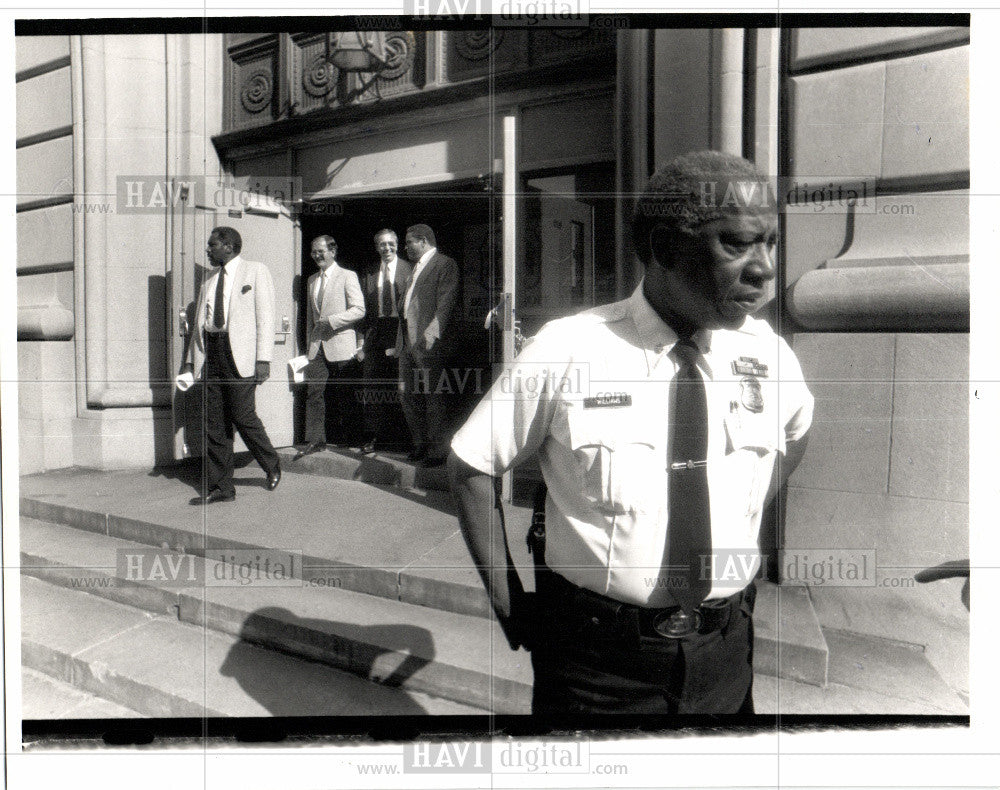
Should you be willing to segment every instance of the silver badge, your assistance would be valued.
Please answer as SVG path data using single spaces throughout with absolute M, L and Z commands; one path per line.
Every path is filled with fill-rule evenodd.
M 764 408 L 764 402 L 760 382 L 757 378 L 750 376 L 746 376 L 740 380 L 741 390 L 741 402 L 746 409 L 753 413 L 761 413 Z

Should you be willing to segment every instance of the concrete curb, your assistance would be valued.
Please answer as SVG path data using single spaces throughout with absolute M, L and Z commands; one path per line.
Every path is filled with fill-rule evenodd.
M 338 478 L 378 485 L 441 491 L 449 491 L 446 469 L 442 466 L 424 469 L 404 460 L 385 455 L 363 456 L 350 450 L 327 449 L 294 461 L 297 450 L 293 448 L 279 448 L 278 452 L 283 471 Z
M 757 581 L 758 595 L 754 612 L 755 642 L 755 672 L 823 687 L 827 686 L 828 676 L 829 650 L 806 588 L 783 586 Z
M 22 640 L 22 665 L 44 673 L 70 685 L 129 708 L 146 716 L 160 718 L 187 718 L 218 717 L 225 715 L 220 712 L 209 709 L 178 694 L 173 694 L 154 685 L 137 681 L 103 664 L 92 664 L 85 659 L 72 656 L 64 652 L 30 640 Z
M 302 555 L 303 567 L 325 567 L 338 576 L 341 588 L 402 602 L 483 618 L 489 618 L 493 615 L 485 589 L 419 575 L 411 570 L 394 570 L 348 564 L 310 555 Z M 20 497 L 20 514 L 24 516 L 152 546 L 167 547 L 188 554 L 205 557 L 214 550 L 231 549 L 265 550 L 270 546 L 226 539 L 115 515 L 55 504 L 28 497 Z

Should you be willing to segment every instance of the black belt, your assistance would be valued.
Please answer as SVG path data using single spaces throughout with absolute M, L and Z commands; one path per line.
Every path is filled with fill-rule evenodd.
M 642 637 L 669 639 L 679 639 L 696 634 L 705 635 L 724 629 L 728 624 L 732 615 L 748 597 L 751 602 L 755 591 L 753 584 L 729 597 L 704 603 L 688 615 L 678 606 L 659 608 L 643 607 L 618 601 L 574 585 L 549 568 L 547 573 L 539 574 L 539 592 L 543 607 L 551 607 L 553 617 L 575 623 L 578 627 L 624 636 L 638 632 Z

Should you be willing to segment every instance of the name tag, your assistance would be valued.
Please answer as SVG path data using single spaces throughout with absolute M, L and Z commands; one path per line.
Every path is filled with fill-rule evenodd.
M 748 357 L 742 356 L 732 362 L 732 367 L 734 375 L 763 377 L 764 378 L 768 377 L 768 366 L 757 359 L 753 357 Z
M 626 393 L 600 393 L 593 397 L 583 399 L 583 408 L 614 407 L 626 407 L 632 405 L 632 398 L 630 394 Z

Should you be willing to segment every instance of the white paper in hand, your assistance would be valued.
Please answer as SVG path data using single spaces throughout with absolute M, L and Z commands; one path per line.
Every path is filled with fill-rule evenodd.
M 292 377 L 293 383 L 302 383 L 304 380 L 304 370 L 308 363 L 308 357 L 301 355 L 288 360 L 288 365 L 289 371 Z

